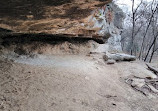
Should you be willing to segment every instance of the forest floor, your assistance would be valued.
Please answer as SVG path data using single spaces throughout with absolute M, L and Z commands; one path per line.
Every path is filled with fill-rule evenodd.
M 150 77 L 155 78 L 156 76 L 151 71 L 147 70 L 145 64 L 139 61 L 129 62 L 118 62 L 112 65 L 107 65 L 103 60 L 101 56 L 99 57 L 95 55 L 88 56 L 74 55 L 64 55 L 44 56 L 40 55 L 35 58 L 19 58 L 10 60 L 0 57 L 0 111 L 158 111 L 158 101 L 157 96 L 153 95 L 147 96 L 144 95 L 140 92 L 133 89 L 130 85 L 126 84 L 125 80 L 132 76 L 142 77 L 140 78 Z

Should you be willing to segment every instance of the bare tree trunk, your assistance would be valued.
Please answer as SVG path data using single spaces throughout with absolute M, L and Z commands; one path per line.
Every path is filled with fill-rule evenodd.
M 152 15 L 151 16 L 148 24 L 144 35 L 143 38 L 142 44 L 141 45 L 141 49 L 139 55 L 139 59 L 141 59 L 142 54 L 144 50 L 144 45 L 146 36 L 148 32 L 148 30 L 151 24 L 152 20 L 152 19 L 154 16 L 154 15 L 156 12 L 158 8 L 158 4 L 157 3 L 155 10 L 152 11 Z
M 153 52 L 152 50 L 151 56 L 149 62 L 150 64 L 151 62 L 155 51 L 154 50 L 154 46 L 153 48 Z
M 152 52 L 150 58 L 149 62 L 151 63 L 153 56 L 156 50 L 155 51 L 156 45 L 156 40 L 155 40 Z
M 133 55 L 134 49 L 134 43 L 135 37 L 141 28 L 143 26 L 140 26 L 140 27 L 137 31 L 135 34 L 135 24 L 137 20 L 140 16 L 137 18 L 136 19 L 136 15 L 137 11 L 143 2 L 143 0 L 141 0 L 140 4 L 139 4 L 135 10 L 134 11 L 134 6 L 135 0 L 132 0 L 132 25 L 133 23 L 132 30 L 131 43 L 131 51 L 130 49 L 131 55 Z
M 158 32 L 156 36 L 155 36 L 153 41 L 149 48 L 145 57 L 144 61 L 146 61 L 149 54 L 152 48 L 155 43 L 158 36 Z
M 155 68 L 147 64 L 146 64 L 149 70 L 152 70 L 150 71 L 155 72 L 153 73 L 157 75 L 158 73 L 158 69 Z
M 141 59 L 141 55 L 142 55 L 144 49 L 144 43 L 145 43 L 145 40 L 149 27 L 151 23 L 150 21 L 146 29 L 146 31 L 145 31 L 145 35 L 143 36 L 143 40 L 141 45 L 141 49 L 139 54 L 139 59 Z M 151 20 L 150 20 L 151 21 Z
M 137 54 L 137 49 L 135 45 L 135 57 Z
M 132 37 L 131 44 L 131 55 L 133 55 L 133 51 L 134 43 L 134 37 L 135 23 L 135 18 L 134 5 L 134 0 L 132 0 L 132 25 L 133 23 L 132 30 L 132 35 L 131 39 Z

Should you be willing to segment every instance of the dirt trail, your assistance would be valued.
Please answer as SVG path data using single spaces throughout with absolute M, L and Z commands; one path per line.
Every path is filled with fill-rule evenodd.
M 145 66 L 138 62 L 123 62 L 117 63 L 113 65 L 108 65 L 103 61 L 101 57 L 97 58 L 90 56 L 69 55 L 67 56 L 61 55 L 63 56 L 39 56 L 35 59 L 26 59 L 16 59 L 15 62 L 9 61 L 3 58 L 0 58 L 0 110 L 5 111 L 63 111 L 158 111 L 158 102 L 157 97 L 153 96 L 151 97 L 147 97 L 140 93 L 134 90 L 129 86 L 125 82 L 125 78 L 132 75 L 136 75 L 142 77 L 149 76 L 156 77 L 150 71 L 146 70 Z

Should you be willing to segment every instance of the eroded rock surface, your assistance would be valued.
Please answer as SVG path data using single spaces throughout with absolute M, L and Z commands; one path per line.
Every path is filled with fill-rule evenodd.
M 103 19 L 101 19 L 100 17 L 102 12 L 100 9 L 104 8 L 104 11 L 109 11 L 107 4 L 113 0 L 98 1 L 100 0 L 80 0 L 82 1 L 74 0 L 52 0 L 54 1 L 48 0 L 36 0 L 32 1 L 28 0 L 20 0 L 22 1 L 16 0 L 14 1 L 10 0 L 7 2 L 3 0 L 1 2 L 2 6 L 0 10 L 0 27 L 3 28 L 11 30 L 17 33 L 37 33 L 58 34 L 68 34 L 76 37 L 77 36 L 84 36 L 98 38 L 96 37 L 104 36 L 98 31 L 100 31 L 102 27 L 100 26 L 96 26 L 94 22 L 98 22 Z M 106 17 L 102 18 L 111 19 L 107 16 L 112 16 L 107 13 Z M 92 20 L 90 19 L 95 19 L 96 21 Z M 98 17 L 97 21 L 95 18 L 97 18 Z
M 74 0 L 59 0 L 61 1 L 53 0 L 32 0 L 34 1 L 28 0 L 14 0 L 16 1 L 8 0 L 9 1 L 2 0 L 1 2 L 2 6 L 0 10 L 0 28 L 3 29 L 10 31 L 14 31 L 11 33 L 42 33 L 56 35 L 68 37 L 77 37 L 92 38 L 101 39 L 104 43 L 108 38 L 112 36 L 116 39 L 115 35 L 119 35 L 119 30 L 117 30 L 122 28 L 122 21 L 124 16 L 122 11 L 115 5 L 112 2 L 112 0 L 80 0 L 82 1 Z M 0 30 L 1 33 L 9 33 L 3 30 Z M 110 44 L 116 44 L 111 42 L 110 42 Z M 116 37 L 120 39 L 120 37 L 118 36 Z

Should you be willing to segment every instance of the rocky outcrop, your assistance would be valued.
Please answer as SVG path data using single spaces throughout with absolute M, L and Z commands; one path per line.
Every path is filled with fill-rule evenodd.
M 107 4 L 111 2 L 113 0 L 79 0 L 81 1 L 75 0 L 22 0 L 14 0 L 16 1 L 8 0 L 9 1 L 2 0 L 1 2 L 2 6 L 0 10 L 0 27 L 6 29 L 12 30 L 14 34 L 15 33 L 40 33 L 56 35 L 64 36 L 69 37 L 75 37 L 94 38 L 101 39 L 105 42 L 109 37 L 109 33 L 105 34 L 103 33 L 104 27 L 101 26 L 103 25 L 101 21 L 103 18 L 104 20 L 103 21 L 108 18 L 110 19 L 109 15 L 108 6 Z M 106 16 L 102 15 L 100 17 L 101 12 L 103 7 L 106 13 L 107 11 Z
M 105 6 L 108 7 L 103 14 L 102 20 L 105 15 L 105 17 L 104 22 L 103 20 L 101 24 L 104 25 L 101 27 L 103 27 L 101 31 L 99 31 L 105 34 L 103 35 L 107 35 L 108 34 L 110 38 L 108 40 L 108 51 L 111 53 L 122 52 L 121 43 L 121 37 L 120 32 L 122 31 L 123 27 L 123 21 L 125 17 L 124 13 L 123 12 L 118 6 L 113 3 L 110 3 Z M 96 24 L 98 24 L 97 21 Z M 103 8 L 102 11 L 103 13 Z M 107 49 L 106 50 L 107 52 Z
M 120 33 L 122 29 L 123 25 L 124 14 L 121 9 L 110 0 L 79 0 L 81 1 L 75 0 L 37 0 L 20 0 L 22 1 L 17 0 L 13 1 L 9 0 L 9 5 L 6 1 L 2 0 L 1 3 L 3 4 L 0 10 L 0 29 L 1 27 L 0 34 L 2 38 L 6 44 L 5 40 L 9 38 L 16 38 L 20 36 L 25 39 L 28 39 L 28 37 L 32 37 L 39 38 L 47 36 L 49 38 L 60 38 L 66 40 L 63 38 L 84 38 L 87 40 L 94 40 L 99 43 L 103 43 L 98 48 L 93 50 L 92 52 L 95 51 L 111 53 L 115 53 L 122 52 L 121 45 L 121 37 Z M 20 39 L 24 42 L 25 40 Z M 43 39 L 39 40 L 42 41 Z M 51 40 L 53 39 L 48 39 Z
M 37 0 L 32 0 L 34 1 L 28 0 L 20 0 L 22 1 L 16 0 L 15 1 L 9 0 L 7 2 L 4 0 L 1 1 L 2 6 L 0 10 L 0 28 L 11 30 L 15 33 L 43 33 L 57 35 L 57 34 L 62 35 L 73 37 L 97 38 L 102 38 L 107 40 L 113 33 L 118 33 L 115 28 L 121 28 L 122 26 L 122 21 L 123 15 L 121 11 L 117 6 L 112 3 L 111 4 L 112 0 L 80 0 L 82 1 L 74 0 Z

